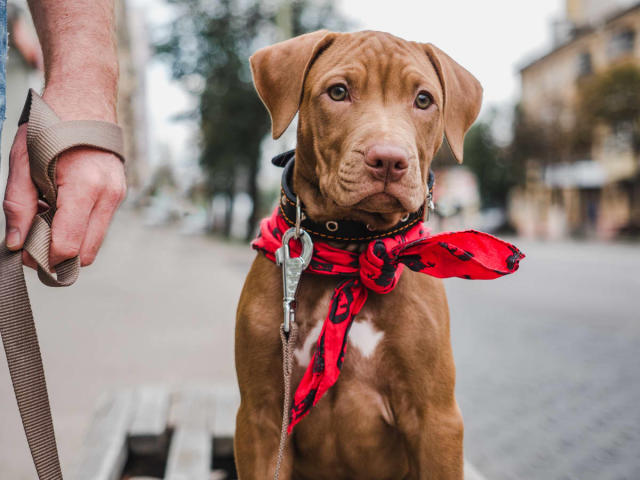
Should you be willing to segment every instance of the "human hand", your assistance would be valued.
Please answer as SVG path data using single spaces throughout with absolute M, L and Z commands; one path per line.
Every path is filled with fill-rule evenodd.
M 42 97 L 61 120 L 96 120 L 116 122 L 117 89 L 119 74 L 115 32 L 114 0 L 70 0 L 64 1 L 28 0 L 42 50 L 46 86 Z M 58 187 L 57 211 L 53 220 L 49 265 L 55 265 L 78 254 L 82 265 L 92 263 L 102 243 L 113 214 L 124 197 L 126 188 L 123 163 L 115 155 L 97 149 L 75 148 L 62 153 L 58 158 L 55 181 Z M 38 208 L 37 193 L 30 177 L 26 140 L 26 126 L 22 126 L 17 133 L 10 156 L 9 177 L 3 206 L 7 217 L 7 246 L 14 251 L 22 247 Z M 34 262 L 25 254 L 22 261 L 34 267 Z M 33 64 L 41 62 L 37 55 L 30 55 Z
M 52 237 L 50 253 L 50 265 L 54 266 L 65 260 L 79 255 L 82 267 L 93 262 L 102 243 L 111 220 L 117 208 L 125 196 L 126 184 L 123 164 L 117 156 L 100 150 L 82 147 L 69 150 L 59 156 L 56 171 L 56 181 L 58 188 L 57 209 L 52 226 Z M 11 150 L 8 182 L 3 205 L 7 221 L 6 243 L 9 249 L 18 250 L 22 247 L 38 208 L 37 190 L 31 180 L 26 143 L 26 124 L 19 128 Z M 27 265 L 35 268 L 35 262 L 24 251 L 23 262 Z

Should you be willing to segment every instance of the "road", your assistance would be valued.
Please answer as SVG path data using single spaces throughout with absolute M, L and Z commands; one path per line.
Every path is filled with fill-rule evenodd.
M 465 455 L 490 480 L 525 479 L 640 480 L 640 265 L 640 245 L 517 242 L 528 255 L 517 275 L 490 282 L 446 280 L 452 315 L 452 336 L 458 372 L 457 394 L 466 423 Z M 68 289 L 48 289 L 38 284 L 33 274 L 28 280 L 43 350 L 64 470 L 73 471 L 95 402 L 103 391 L 143 384 L 234 383 L 233 344 L 234 311 L 241 285 L 253 255 L 245 245 L 223 243 L 204 237 L 179 235 L 173 228 L 144 228 L 131 212 L 121 212 L 95 265 L 83 270 L 78 284 Z M 0 479 L 34 479 L 5 363 L 0 363 Z
M 488 479 L 523 479 L 640 480 L 640 308 L 640 246 L 572 243 L 548 244 L 518 242 L 527 255 L 518 274 L 492 282 L 447 281 L 452 317 L 452 335 L 458 374 L 457 393 L 466 424 L 466 455 Z

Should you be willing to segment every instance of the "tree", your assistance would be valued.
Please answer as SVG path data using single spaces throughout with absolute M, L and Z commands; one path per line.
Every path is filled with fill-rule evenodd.
M 168 0 L 175 7 L 177 16 L 169 26 L 166 38 L 157 44 L 157 53 L 169 61 L 174 78 L 181 80 L 193 94 L 199 97 L 198 110 L 189 114 L 199 120 L 201 149 L 200 164 L 206 177 L 207 193 L 210 198 L 216 194 L 225 195 L 227 202 L 223 234 L 229 237 L 235 196 L 238 191 L 246 191 L 252 199 L 253 207 L 248 223 L 247 236 L 252 236 L 256 225 L 260 198 L 257 182 L 260 156 L 260 143 L 269 130 L 269 118 L 252 85 L 248 58 L 257 48 L 285 38 L 321 28 L 340 29 L 344 23 L 335 10 L 333 0 L 288 0 L 277 3 L 252 0 Z
M 491 122 L 477 121 L 466 134 L 464 148 L 464 162 L 477 177 L 481 199 L 483 207 L 501 206 L 505 208 L 507 201 L 508 190 L 515 184 L 515 173 L 504 150 L 497 145 L 493 135 Z
M 588 78 L 579 85 L 578 93 L 579 97 L 577 109 L 577 122 L 582 131 L 592 133 L 595 126 L 600 123 L 609 127 L 614 131 L 626 130 L 631 133 L 632 147 L 636 154 L 640 152 L 640 68 L 632 64 L 625 64 L 611 69 Z

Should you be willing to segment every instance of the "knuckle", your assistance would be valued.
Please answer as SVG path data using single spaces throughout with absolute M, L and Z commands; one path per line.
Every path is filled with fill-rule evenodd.
M 7 217 L 26 216 L 34 216 L 37 210 L 37 205 L 33 204 L 16 201 L 9 191 L 7 191 L 7 197 L 3 201 L 3 209 Z
M 66 243 L 58 244 L 52 243 L 51 251 L 51 255 L 57 258 L 67 259 L 72 258 L 78 256 L 80 250 L 80 246 L 70 243 Z
M 63 227 L 59 224 L 56 228 L 55 224 L 52 230 L 51 255 L 52 257 L 65 259 L 72 258 L 79 255 L 82 241 L 82 233 L 77 229 L 71 228 L 67 226 Z
M 92 191 L 100 191 L 104 188 L 105 184 L 105 180 L 98 170 L 91 170 L 84 176 L 84 183 L 87 188 Z
M 126 188 L 120 185 L 116 184 L 110 184 L 106 189 L 106 198 L 109 203 L 113 205 L 117 205 L 124 199 Z

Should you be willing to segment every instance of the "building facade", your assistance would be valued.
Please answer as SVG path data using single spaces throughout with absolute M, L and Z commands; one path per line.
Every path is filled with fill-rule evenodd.
M 559 237 L 573 233 L 608 238 L 640 224 L 640 205 L 639 156 L 631 132 L 620 131 L 603 124 L 595 127 L 590 133 L 590 144 L 587 150 L 581 152 L 571 151 L 570 138 L 562 138 L 563 132 L 572 132 L 579 121 L 580 86 L 595 76 L 626 65 L 634 65 L 640 68 L 640 2 L 618 1 L 566 0 L 566 18 L 554 23 L 554 49 L 521 68 L 521 111 L 524 118 L 548 131 L 562 132 L 557 135 L 568 147 L 552 158 L 532 158 L 527 161 L 526 184 L 513 192 L 510 205 L 511 219 L 520 233 L 528 236 Z

